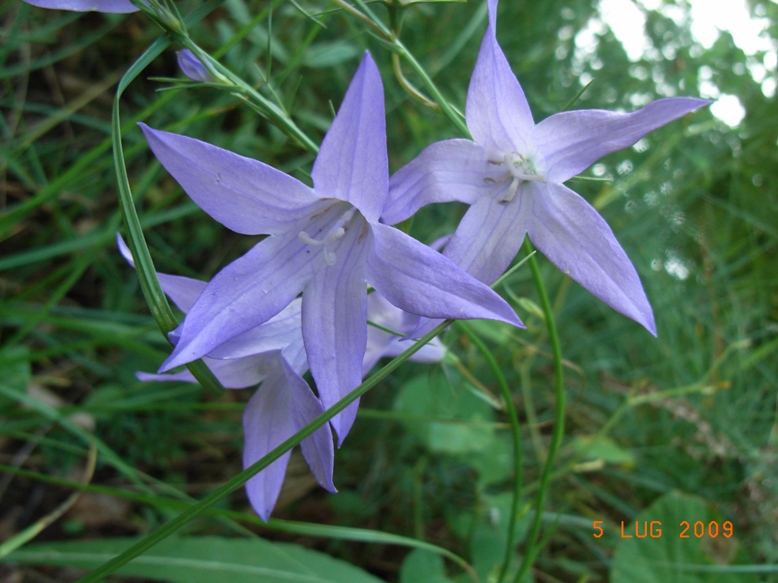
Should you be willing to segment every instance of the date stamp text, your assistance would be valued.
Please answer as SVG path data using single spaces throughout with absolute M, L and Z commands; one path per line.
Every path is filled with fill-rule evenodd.
M 731 538 L 734 533 L 734 527 L 732 521 L 711 521 L 707 522 L 699 521 L 681 521 L 678 525 L 666 526 L 660 521 L 655 520 L 651 521 L 620 521 L 620 537 L 624 539 L 635 538 L 639 539 L 648 538 L 660 538 L 664 536 L 676 536 L 681 539 L 717 538 L 721 536 L 725 538 Z M 592 524 L 594 538 L 601 538 L 605 532 L 604 520 L 595 520 Z

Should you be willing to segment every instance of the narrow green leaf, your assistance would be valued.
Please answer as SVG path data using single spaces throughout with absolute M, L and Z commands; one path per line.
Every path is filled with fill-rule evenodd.
M 118 574 L 176 583 L 210 583 L 228 580 L 232 583 L 325 583 L 381 583 L 379 579 L 350 564 L 293 544 L 275 543 L 261 539 L 232 539 L 220 537 L 175 537 L 163 542 L 118 570 Z M 135 543 L 139 539 L 117 538 L 116 539 L 30 545 L 7 556 L 9 562 L 63 566 L 91 569 L 110 559 Z

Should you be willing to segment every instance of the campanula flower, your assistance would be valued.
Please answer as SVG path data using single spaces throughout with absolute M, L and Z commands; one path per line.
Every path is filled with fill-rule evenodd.
M 631 318 L 656 335 L 654 316 L 636 271 L 606 222 L 588 202 L 563 184 L 603 156 L 632 145 L 648 133 L 710 102 L 694 98 L 660 99 L 631 114 L 596 110 L 582 110 L 557 113 L 535 125 L 527 100 L 496 39 L 496 0 L 488 0 L 489 23 L 470 83 L 466 105 L 466 122 L 474 140 L 455 139 L 434 143 L 390 179 L 390 201 L 381 219 L 388 224 L 400 223 L 424 205 L 437 202 L 460 201 L 471 205 L 443 253 L 482 282 L 493 283 L 507 268 L 527 236 L 551 262 L 608 305 Z
M 203 361 L 226 389 L 240 389 L 263 383 L 247 404 L 243 417 L 245 442 L 243 456 L 244 468 L 250 466 L 305 426 L 325 410 L 301 375 L 308 369 L 301 328 L 301 301 L 298 297 L 270 320 L 231 339 L 211 352 Z M 368 296 L 368 320 L 398 334 L 393 334 L 370 325 L 368 331 L 367 348 L 363 364 L 364 377 L 381 357 L 396 357 L 414 342 L 403 338 L 416 320 L 374 292 Z M 288 452 L 245 484 L 249 499 L 256 512 L 266 521 L 269 517 L 280 493 L 289 458 Z M 319 484 L 331 492 L 336 491 L 332 481 L 334 455 L 331 430 L 326 425 L 301 443 L 303 454 Z M 207 282 L 180 276 L 157 273 L 162 289 L 182 312 L 187 313 L 205 288 Z M 443 359 L 446 350 L 436 337 L 409 359 L 420 362 L 437 362 Z M 162 374 L 136 373 L 139 379 L 145 381 L 174 381 L 197 382 L 189 370 Z M 122 255 L 134 267 L 133 259 L 124 241 L 117 234 L 117 244 Z M 176 342 L 179 334 L 172 332 L 171 339 Z
M 38 7 L 52 9 L 58 9 L 82 12 L 89 11 L 95 11 L 107 13 L 128 13 L 138 11 L 138 7 L 128 0 L 23 0 L 27 3 Z
M 295 300 L 277 315 L 262 325 L 237 336 L 213 351 L 214 358 L 206 357 L 202 360 L 226 388 L 243 388 L 262 383 L 247 404 L 243 416 L 244 439 L 243 464 L 246 469 L 324 412 L 324 407 L 301 376 L 307 369 L 300 326 L 301 301 Z M 261 518 L 267 521 L 280 493 L 291 452 L 287 451 L 245 484 L 250 503 Z M 330 426 L 325 424 L 300 444 L 303 455 L 318 483 L 330 492 L 336 492 L 332 479 L 334 460 L 334 447 Z M 187 313 L 205 288 L 206 282 L 180 276 L 157 273 L 163 290 L 178 308 Z M 172 374 L 137 373 L 138 379 L 148 381 L 196 381 L 189 371 Z M 123 240 L 117 235 L 119 250 L 126 260 L 134 266 L 129 250 Z M 178 335 L 174 332 L 171 337 L 175 344 Z
M 269 234 L 246 254 L 220 271 L 203 291 L 183 321 L 175 350 L 160 369 L 160 373 L 208 354 L 232 338 L 268 321 L 302 293 L 302 331 L 307 359 L 323 404 L 327 409 L 360 384 L 367 339 L 367 283 L 402 310 L 434 318 L 484 318 L 522 325 L 509 305 L 493 291 L 440 254 L 398 230 L 378 222 L 389 194 L 383 88 L 377 67 L 367 52 L 345 95 L 342 106 L 325 137 L 312 170 L 313 189 L 275 168 L 197 140 L 140 125 L 155 155 L 197 204 L 218 221 L 239 234 Z M 331 421 L 341 443 L 353 423 L 358 406 L 356 402 Z

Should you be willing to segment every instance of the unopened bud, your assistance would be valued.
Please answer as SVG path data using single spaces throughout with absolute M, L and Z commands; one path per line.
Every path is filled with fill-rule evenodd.
M 213 77 L 207 69 L 197 57 L 188 49 L 183 49 L 177 53 L 177 61 L 181 70 L 186 76 L 195 81 L 206 82 L 210 82 L 214 81 Z

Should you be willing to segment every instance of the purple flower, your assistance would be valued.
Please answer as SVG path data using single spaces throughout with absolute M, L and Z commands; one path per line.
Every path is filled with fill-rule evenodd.
M 244 439 L 243 464 L 246 469 L 324 412 L 324 408 L 301 376 L 307 368 L 300 327 L 300 301 L 296 300 L 265 324 L 237 336 L 211 353 L 221 358 L 203 358 L 204 362 L 226 388 L 244 388 L 263 382 L 247 404 L 243 417 Z M 245 484 L 251 505 L 262 519 L 267 521 L 280 493 L 291 451 L 288 451 Z M 330 492 L 336 492 L 332 479 L 334 456 L 332 435 L 329 425 L 325 425 L 300 443 L 303 455 L 318 483 Z M 162 288 L 178 308 L 187 313 L 206 286 L 206 282 L 179 276 L 157 273 Z M 145 381 L 196 381 L 188 370 L 177 374 L 159 374 L 137 373 L 139 379 Z M 117 243 L 122 256 L 134 267 L 133 259 L 124 241 L 117 234 Z M 170 336 L 175 342 L 178 335 L 174 332 Z
M 95 11 L 107 13 L 128 13 L 138 11 L 138 7 L 128 0 L 23 0 L 27 3 L 38 7 L 52 9 L 58 9 L 82 12 L 87 11 Z
M 184 320 L 176 348 L 161 368 L 162 372 L 208 354 L 232 338 L 271 319 L 302 292 L 302 330 L 307 358 L 323 404 L 327 409 L 359 385 L 367 340 L 367 282 L 397 307 L 412 313 L 437 318 L 486 318 L 522 325 L 507 302 L 446 258 L 398 230 L 378 222 L 389 193 L 383 91 L 378 69 L 367 52 L 322 145 L 312 171 L 314 189 L 267 165 L 187 137 L 141 126 L 155 155 L 198 205 L 222 224 L 239 233 L 271 235 L 217 274 L 203 291 Z M 331 421 L 341 443 L 353 423 L 358 405 L 354 403 Z
M 218 358 L 204 357 L 203 361 L 226 388 L 237 389 L 262 384 L 247 404 L 243 417 L 245 442 L 243 456 L 244 468 L 249 467 L 321 414 L 325 410 L 301 376 L 308 368 L 301 331 L 301 300 L 296 298 L 283 310 L 265 323 L 233 338 L 210 353 Z M 288 452 L 246 483 L 248 497 L 256 512 L 267 521 L 280 493 L 290 453 Z M 336 492 L 332 479 L 334 453 L 330 425 L 325 425 L 301 443 L 302 452 L 319 484 L 330 492 Z M 206 282 L 179 276 L 157 273 L 161 286 L 177 307 L 187 313 L 206 286 Z M 368 331 L 368 344 L 363 367 L 365 375 L 382 356 L 396 356 L 413 343 L 371 326 Z M 375 292 L 368 297 L 368 316 L 371 321 L 400 333 L 408 330 L 406 315 Z M 409 359 L 421 362 L 441 361 L 446 350 L 436 337 Z M 174 381 L 197 382 L 189 370 L 177 373 L 158 374 L 136 373 L 140 381 Z M 123 257 L 134 267 L 133 259 L 124 241 L 117 234 L 117 244 Z M 174 332 L 170 335 L 175 342 L 178 335 Z
M 631 318 L 656 335 L 653 314 L 636 271 L 605 221 L 589 203 L 562 184 L 584 170 L 600 157 L 632 145 L 648 133 L 710 102 L 693 98 L 674 98 L 657 100 L 637 112 L 627 114 L 597 110 L 570 111 L 554 115 L 535 125 L 523 91 L 497 42 L 495 33 L 497 0 L 488 0 L 489 23 L 471 80 L 466 105 L 466 121 L 474 141 L 456 139 L 434 143 L 390 179 L 390 201 L 381 219 L 389 225 L 406 219 L 423 205 L 457 200 L 471 205 L 443 253 L 482 282 L 493 283 L 506 269 L 522 245 L 525 234 L 559 268 L 608 305 Z

